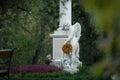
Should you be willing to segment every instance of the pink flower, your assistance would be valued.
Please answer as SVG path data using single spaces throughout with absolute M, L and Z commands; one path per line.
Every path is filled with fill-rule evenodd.
M 45 57 L 50 60 L 52 59 L 52 58 L 51 54 L 49 54 Z

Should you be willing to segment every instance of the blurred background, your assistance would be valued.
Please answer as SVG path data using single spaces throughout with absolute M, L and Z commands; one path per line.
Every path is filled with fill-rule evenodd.
M 52 54 L 52 40 L 49 36 L 50 32 L 51 33 L 58 28 L 59 20 L 59 0 L 0 0 L 0 49 L 4 49 L 8 48 L 17 47 L 17 48 L 14 55 L 12 65 L 15 66 L 30 64 L 40 64 L 44 63 L 46 54 Z M 80 41 L 79 39 L 80 47 L 80 59 L 83 63 L 83 67 L 85 66 L 89 67 L 89 76 L 92 72 L 94 78 L 82 79 L 81 80 L 113 80 L 119 80 L 120 74 L 120 21 L 120 8 L 119 3 L 120 5 L 120 0 L 72 0 L 72 24 L 76 23 L 74 22 L 79 22 L 82 26 L 82 35 Z M 83 69 L 80 74 L 84 73 L 85 68 L 81 68 Z M 86 74 L 82 76 L 86 77 Z

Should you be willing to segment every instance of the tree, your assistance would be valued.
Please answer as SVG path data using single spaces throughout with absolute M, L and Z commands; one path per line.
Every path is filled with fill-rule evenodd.
M 1 48 L 9 48 L 15 46 L 13 45 L 17 46 L 17 51 L 15 51 L 19 53 L 15 55 L 20 57 L 19 58 L 15 57 L 14 63 L 15 65 L 24 64 L 30 64 L 32 60 L 32 59 L 36 52 L 37 52 L 38 56 L 37 54 L 38 58 L 32 63 L 39 63 L 40 61 L 39 56 L 40 52 L 42 55 L 44 52 L 44 55 L 48 53 L 48 52 L 52 52 L 52 44 L 51 46 L 52 41 L 50 42 L 50 39 L 48 34 L 52 32 L 50 31 L 53 31 L 53 29 L 57 28 L 58 22 L 58 18 L 55 18 L 59 16 L 58 13 L 58 9 L 60 8 L 57 8 L 58 4 L 59 4 L 58 0 L 51 1 L 39 0 L 34 1 L 26 0 L 6 0 L 8 1 L 1 0 L 0 8 L 1 10 L 0 21 L 2 22 L 1 24 L 2 26 L 0 34 L 2 35 L 1 38 L 0 42 L 2 43 Z M 10 5 L 5 5 L 8 4 Z M 48 43 L 49 41 L 50 43 Z M 49 6 L 51 7 L 48 7 Z

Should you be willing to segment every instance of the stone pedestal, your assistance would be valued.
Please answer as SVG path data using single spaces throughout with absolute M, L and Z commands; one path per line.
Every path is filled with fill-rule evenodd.
M 62 47 L 66 40 L 68 36 L 67 33 L 67 31 L 56 31 L 52 34 L 50 34 L 50 37 L 54 38 L 53 39 L 53 65 L 55 63 L 56 66 L 57 62 L 57 60 L 60 65 L 57 65 L 59 68 L 61 66 L 63 58 L 63 54 L 64 54 L 62 50 Z M 61 65 L 60 63 L 61 61 Z
M 66 31 L 55 31 L 55 33 L 54 34 L 50 34 L 50 37 L 54 38 L 53 39 L 53 60 L 59 60 L 63 59 L 63 55 L 62 46 L 66 40 L 68 36 Z

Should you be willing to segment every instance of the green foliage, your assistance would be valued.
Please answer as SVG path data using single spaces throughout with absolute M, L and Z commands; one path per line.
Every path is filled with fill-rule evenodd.
M 89 65 L 93 64 L 99 60 L 100 60 L 103 54 L 101 53 L 100 52 L 97 48 L 96 45 L 98 37 L 99 39 L 100 34 L 96 32 L 94 28 L 94 24 L 93 23 L 92 24 L 90 20 L 91 16 L 86 12 L 84 10 L 83 5 L 82 7 L 79 1 L 80 0 L 75 0 L 77 1 L 73 1 L 73 23 L 77 22 L 81 23 L 82 31 L 82 35 L 79 42 L 80 44 L 80 58 L 82 62 L 83 60 L 83 64 L 85 64 Z
M 120 9 L 120 5 L 119 7 L 120 1 L 118 0 L 110 0 L 112 1 L 104 0 L 86 0 L 88 1 L 83 1 L 83 3 L 82 3 L 85 9 L 92 17 L 91 17 L 93 21 L 95 24 L 95 29 L 99 30 L 98 31 L 102 30 L 102 34 L 104 34 L 102 38 L 100 40 L 100 44 L 97 45 L 103 45 L 99 47 L 105 54 L 104 53 L 104 58 L 101 62 L 96 65 L 95 73 L 100 74 L 95 77 L 99 77 L 101 73 L 104 77 L 106 77 L 106 74 L 117 74 L 118 75 L 120 74 L 120 70 L 119 69 L 120 65 L 119 61 L 120 57 L 119 51 L 120 53 L 120 45 L 119 47 L 120 41 L 118 41 L 119 39 L 120 33 L 119 28 L 120 30 L 120 14 L 119 16 Z M 103 73 L 107 73 L 105 74 Z
M 36 50 L 39 50 L 39 54 L 42 54 L 43 56 L 47 54 L 52 53 L 52 41 L 49 36 L 50 33 L 57 28 L 59 16 L 58 13 L 59 13 L 58 9 L 58 4 L 59 4 L 58 0 L 51 1 L 39 0 L 34 1 L 26 0 L 27 1 L 21 0 L 13 0 L 12 3 L 10 3 L 9 2 L 9 0 L 6 2 L 2 0 L 0 1 L 4 3 L 1 5 L 3 5 L 6 6 L 5 11 L 4 11 L 2 6 L 0 8 L 1 9 L 0 14 L 1 12 L 0 18 L 0 22 L 1 25 L 0 32 L 1 37 L 0 42 L 0 48 L 10 48 L 14 46 L 18 47 L 14 56 L 13 63 L 14 65 L 27 64 L 31 64 L 31 62 L 35 53 Z M 9 6 L 8 6 L 6 5 L 8 2 L 9 4 Z M 43 60 L 39 61 L 41 62 L 45 61 Z M 10 6 L 12 6 L 13 7 L 9 7 Z

